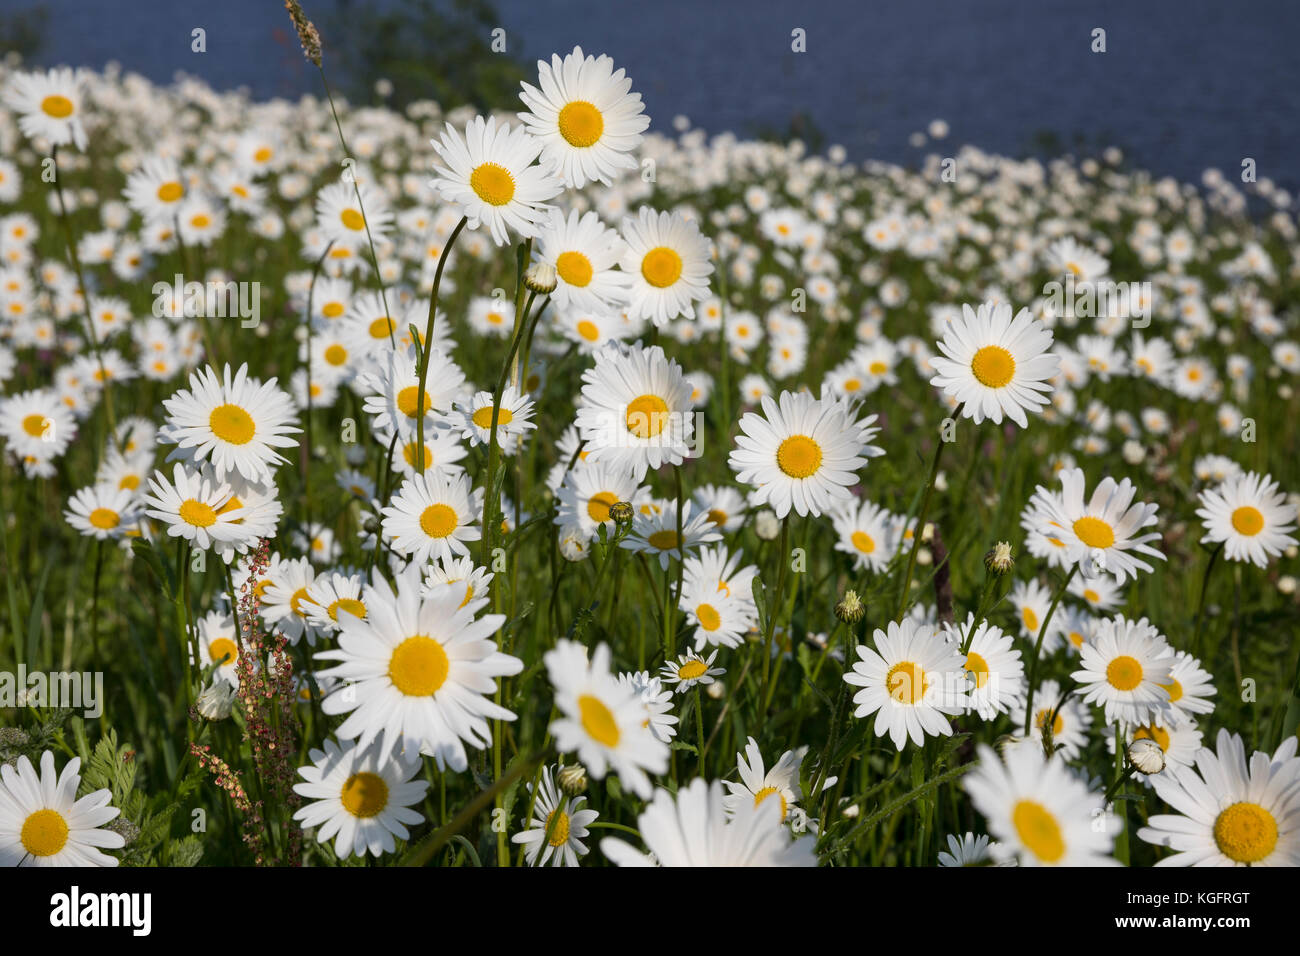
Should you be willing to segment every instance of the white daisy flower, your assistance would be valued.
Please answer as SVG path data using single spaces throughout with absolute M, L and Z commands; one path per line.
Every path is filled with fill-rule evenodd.
M 500 652 L 494 637 L 505 621 L 505 615 L 489 614 L 475 618 L 488 602 L 483 597 L 462 605 L 462 596 L 455 588 L 441 588 L 424 597 L 418 565 L 397 575 L 395 592 L 379 575 L 366 591 L 367 617 L 340 616 L 339 649 L 319 652 L 317 658 L 340 662 L 320 675 L 345 682 L 321 703 L 326 715 L 349 714 L 336 732 L 341 739 L 356 739 L 362 748 L 379 739 L 381 751 L 415 748 L 434 758 L 440 770 L 466 771 L 468 764 L 464 743 L 482 750 L 492 744 L 488 720 L 513 720 L 515 715 L 489 698 L 496 689 L 495 679 L 520 673 L 523 661 Z
M 140 506 L 132 489 L 125 489 L 112 485 L 96 485 L 79 490 L 71 496 L 64 514 L 66 520 L 78 533 L 101 540 L 119 538 L 132 532 L 138 522 Z
M 658 212 L 648 207 L 641 207 L 637 218 L 624 218 L 622 231 L 627 247 L 621 262 L 623 272 L 633 277 L 628 292 L 627 314 L 634 319 L 648 319 L 660 328 L 680 316 L 694 318 L 693 303 L 709 296 L 708 278 L 713 272 L 710 243 L 700 232 L 695 223 L 687 220 L 678 213 Z
M 463 136 L 448 123 L 440 141 L 433 141 L 432 145 L 445 165 L 435 165 L 436 176 L 430 183 L 443 200 L 461 208 L 471 229 L 486 224 L 496 245 L 501 246 L 509 242 L 508 229 L 522 237 L 535 237 L 550 208 L 545 202 L 561 192 L 563 184 L 550 167 L 534 164 L 545 144 L 524 129 L 479 116 L 470 121 Z
M 620 68 L 615 72 L 612 58 L 585 56 L 580 46 L 562 59 L 554 53 L 550 64 L 538 60 L 538 88 L 524 82 L 520 98 L 529 111 L 517 114 L 526 127 L 543 145 L 542 159 L 555 167 L 568 187 L 581 188 L 589 181 L 610 185 L 620 169 L 636 168 L 636 160 L 628 154 L 641 143 L 642 134 L 649 124 L 639 93 L 630 93 L 631 81 Z
M 78 150 L 85 150 L 88 140 L 82 118 L 84 106 L 84 73 L 64 67 L 43 72 L 14 72 L 4 94 L 5 104 L 18 114 L 18 125 L 24 135 L 31 139 L 44 139 L 55 145 L 74 144 Z
M 1053 343 L 1053 334 L 1025 308 L 1013 317 L 1009 304 L 988 302 L 980 305 L 978 312 L 963 304 L 963 318 L 951 321 L 937 346 L 944 356 L 930 359 L 936 374 L 929 382 L 960 402 L 963 416 L 979 424 L 986 418 L 1000 424 L 1005 416 L 1023 428 L 1028 426 L 1025 410 L 1036 411 L 1048 403 L 1052 388 L 1049 380 L 1057 374 L 1060 362 L 1058 356 L 1049 351 Z
M 782 392 L 777 403 L 769 397 L 762 398 L 762 415 L 747 412 L 740 420 L 741 433 L 727 461 L 741 482 L 755 486 L 750 505 L 770 504 L 778 517 L 783 518 L 793 509 L 800 515 L 822 516 L 836 503 L 850 499 L 849 487 L 858 482 L 857 472 L 866 464 L 866 458 L 884 453 L 868 443 L 878 429 L 868 427 L 873 417 L 858 423 L 846 406 L 832 399 L 818 399 L 806 393 Z
M 1013 638 L 985 619 L 970 633 L 974 623 L 974 614 L 968 614 L 965 624 L 960 629 L 947 624 L 944 631 L 948 640 L 960 648 L 963 637 L 969 642 L 964 667 L 971 677 L 972 685 L 968 694 L 969 705 L 983 720 L 992 720 L 1000 713 L 1008 713 L 1025 693 L 1024 668 L 1020 651 L 1015 649 Z
M 538 258 L 554 267 L 557 279 L 556 288 L 550 295 L 558 310 L 579 313 L 591 312 L 601 315 L 621 311 L 626 305 L 631 277 L 616 268 L 625 251 L 625 244 L 616 231 L 604 225 L 596 212 L 590 211 L 579 217 L 578 211 L 572 210 L 567 216 L 555 209 L 538 237 Z M 593 336 L 603 338 L 598 329 L 593 329 Z M 589 339 L 579 327 L 580 338 Z
M 382 532 L 397 553 L 412 556 L 417 563 L 424 564 L 436 558 L 444 560 L 470 553 L 465 542 L 480 540 L 481 532 L 476 523 L 482 513 L 483 489 L 471 489 L 470 477 L 464 474 L 445 478 L 427 473 L 407 478 L 392 499 L 392 503 L 383 510 Z
M 1202 506 L 1196 512 L 1203 520 L 1206 531 L 1201 543 L 1223 543 L 1225 558 L 1234 561 L 1249 561 L 1259 567 L 1266 567 L 1270 560 L 1297 544 L 1296 538 L 1289 533 L 1296 529 L 1297 508 L 1278 488 L 1278 483 L 1269 476 L 1261 476 L 1254 472 L 1245 472 L 1230 477 L 1216 488 L 1203 491 L 1197 497 Z
M 544 767 L 535 797 L 522 800 L 524 807 L 532 806 L 530 827 L 513 835 L 510 842 L 526 846 L 525 857 L 530 866 L 577 866 L 579 859 L 588 853 L 588 847 L 581 841 L 588 836 L 588 825 L 598 818 L 598 812 L 585 808 L 586 797 L 580 796 L 571 797 L 560 792 L 553 780 L 550 767 Z M 525 785 L 530 795 L 535 790 L 531 782 Z
M 735 866 L 771 867 L 776 866 L 816 866 L 815 839 L 806 836 L 791 841 L 789 830 L 779 824 L 779 802 L 764 800 L 756 806 L 740 807 L 732 814 L 727 814 L 722 784 L 697 778 L 679 790 L 675 797 L 666 790 L 657 790 L 648 808 L 638 817 L 638 828 L 649 854 L 643 853 L 625 841 L 611 837 L 601 840 L 601 853 L 618 866 L 712 867 Z
M 1242 737 L 1220 729 L 1214 750 L 1203 746 L 1195 756 L 1196 769 L 1173 766 L 1150 779 L 1157 795 L 1177 813 L 1151 815 L 1136 835 L 1148 843 L 1176 851 L 1158 861 L 1156 866 L 1300 866 L 1300 759 L 1296 758 L 1297 738 L 1290 735 L 1272 755 L 1256 751 L 1247 759 Z
M 1164 717 L 1170 710 L 1170 683 L 1174 652 L 1163 635 L 1144 617 L 1134 622 L 1121 614 L 1098 622 L 1092 640 L 1080 648 L 1079 669 L 1071 675 L 1081 686 L 1085 702 L 1103 705 L 1106 721 L 1140 724 Z
M 776 797 L 780 807 L 780 820 L 785 823 L 791 811 L 803 797 L 799 782 L 799 769 L 808 748 L 804 747 L 784 752 L 771 770 L 767 771 L 757 742 L 750 736 L 743 754 L 737 752 L 737 767 L 741 782 L 722 781 L 728 795 L 724 797 L 724 806 L 728 814 L 733 815 L 745 808 L 758 806 L 771 797 Z
M 660 673 L 660 679 L 667 685 L 675 685 L 675 692 L 682 695 L 697 685 L 706 686 L 714 683 L 714 679 L 726 673 L 725 668 L 712 666 L 718 652 L 716 648 L 706 659 L 698 653 L 687 653 L 680 656 L 676 660 L 664 664 Z
M 661 774 L 668 769 L 669 749 L 651 731 L 640 694 L 629 685 L 622 684 L 610 671 L 610 652 L 607 644 L 599 644 L 588 662 L 586 648 L 573 641 L 561 638 L 544 657 L 550 681 L 555 690 L 555 705 L 562 715 L 548 727 L 560 752 L 574 752 L 593 779 L 602 780 L 608 770 L 613 770 L 625 787 L 644 799 L 650 797 L 651 785 L 646 773 Z
M 353 854 L 363 858 L 367 852 L 376 857 L 396 851 L 396 839 L 406 840 L 411 836 L 407 826 L 422 823 L 424 816 L 411 808 L 422 801 L 429 785 L 425 780 L 416 779 L 422 764 L 417 755 L 393 755 L 374 745 L 364 749 L 349 741 L 341 745 L 327 737 L 323 750 L 313 748 L 308 754 L 311 764 L 297 769 L 304 782 L 294 784 L 293 791 L 310 801 L 296 811 L 293 817 L 306 829 L 314 829 L 317 842 L 328 843 L 333 837 L 335 853 L 342 860 Z
M 119 865 L 117 858 L 105 854 L 102 850 L 123 848 L 125 841 L 121 834 L 100 828 L 119 816 L 120 810 L 109 805 L 112 798 L 109 788 L 101 789 L 78 799 L 80 758 L 73 758 L 56 774 L 53 752 L 46 750 L 41 755 L 39 776 L 26 755 L 20 756 L 14 764 L 0 764 L 0 867 L 110 867 Z
M 1138 570 L 1152 571 L 1152 566 L 1138 555 L 1144 555 L 1164 560 L 1165 556 L 1148 542 L 1160 540 L 1159 532 L 1139 533 L 1142 529 L 1156 524 L 1158 505 L 1133 501 L 1137 488 L 1126 478 L 1118 483 L 1108 477 L 1102 480 L 1086 503 L 1084 499 L 1085 479 L 1082 468 L 1072 468 L 1061 471 L 1062 492 L 1058 499 L 1039 485 L 1034 497 L 1040 515 L 1045 522 L 1044 533 L 1058 538 L 1065 543 L 1067 563 L 1072 566 L 1086 560 L 1085 576 L 1106 572 L 1112 574 L 1121 585 L 1127 578 L 1136 578 Z
M 1045 761 L 1040 746 L 1026 741 L 1006 746 L 1003 761 L 988 745 L 978 745 L 978 767 L 966 775 L 963 783 L 976 809 L 986 818 L 990 834 L 997 842 L 990 849 L 999 861 L 1015 859 L 1023 866 L 1097 866 L 1118 865 L 1110 855 L 1120 823 L 1104 811 L 1102 794 L 1094 793 L 1057 756 Z
M 854 696 L 855 717 L 862 718 L 875 713 L 875 735 L 879 737 L 888 733 L 897 749 L 902 750 L 909 737 L 919 747 L 927 736 L 950 736 L 953 730 L 945 716 L 959 714 L 966 710 L 968 685 L 963 659 L 953 646 L 934 630 L 919 626 L 910 618 L 901 623 L 889 621 L 888 630 L 875 629 L 873 636 L 876 650 L 862 643 L 856 648 L 860 659 L 844 677 L 845 682 L 861 688 Z
M 1068 761 L 1076 760 L 1088 742 L 1088 732 L 1093 722 L 1093 715 L 1077 695 L 1070 693 L 1063 697 L 1061 685 L 1056 680 L 1044 680 L 1037 689 L 1034 701 L 1035 714 L 1031 726 L 1031 739 L 1042 746 L 1048 717 L 1051 716 L 1050 734 L 1053 750 Z M 1023 728 L 1026 716 L 1025 699 L 1016 700 L 1012 713 L 1012 726 Z
M 233 471 L 250 480 L 265 482 L 273 480 L 273 468 L 286 460 L 274 449 L 298 446 L 298 440 L 288 436 L 301 430 L 295 425 L 296 413 L 291 397 L 276 386 L 274 377 L 265 383 L 248 376 L 248 365 L 243 363 L 232 378 L 230 366 L 226 364 L 220 378 L 212 367 L 196 370 L 190 377 L 188 389 L 182 389 L 163 402 L 168 414 L 167 422 L 158 432 L 159 443 L 177 445 L 167 459 L 191 463 L 211 461 L 220 481 Z

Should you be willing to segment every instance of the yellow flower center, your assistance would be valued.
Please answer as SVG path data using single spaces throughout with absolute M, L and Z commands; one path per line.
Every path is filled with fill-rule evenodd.
M 719 613 L 712 605 L 705 603 L 700 603 L 695 610 L 696 616 L 702 628 L 711 632 L 717 630 L 721 624 L 721 618 Z
M 159 186 L 156 195 L 158 200 L 165 203 L 173 203 L 181 199 L 184 194 L 184 185 L 178 181 L 169 181 Z
M 714 526 L 722 526 L 728 521 L 728 513 L 719 509 L 710 509 L 707 514 L 707 518 Z
M 362 231 L 365 227 L 365 220 L 361 213 L 357 210 L 350 208 L 345 208 L 340 214 L 340 219 L 343 225 L 348 229 L 354 231 Z
M 603 115 L 592 103 L 585 101 L 572 101 L 565 105 L 559 113 L 558 122 L 559 132 L 569 145 L 579 148 L 587 148 L 599 141 L 604 129 Z
M 233 663 L 237 658 L 238 654 L 236 645 L 232 640 L 223 637 L 213 640 L 208 646 L 209 655 L 212 663 L 219 665 Z
M 1010 352 L 1000 346 L 989 346 L 981 347 L 972 358 L 971 367 L 974 376 L 982 385 L 992 388 L 1002 388 L 1012 381 L 1015 371 L 1015 361 Z
M 473 423 L 478 427 L 486 429 L 491 428 L 494 406 L 489 404 L 478 409 L 472 415 Z M 513 414 L 509 408 L 501 407 L 497 415 L 498 426 L 506 425 L 512 422 Z
M 418 386 L 407 386 L 399 391 L 397 398 L 397 405 L 402 414 L 409 418 L 415 418 L 420 397 Z M 426 415 L 432 406 L 432 397 L 426 392 L 423 398 L 423 409 Z
M 974 652 L 969 652 L 965 662 L 965 669 L 973 674 L 977 689 L 984 687 L 989 678 L 990 670 L 988 664 L 982 656 Z
M 361 818 L 371 818 L 377 815 L 387 806 L 389 793 L 387 784 L 380 775 L 370 772 L 362 772 L 351 775 L 345 782 L 340 795 L 341 802 L 345 810 L 353 816 Z
M 178 510 L 179 516 L 186 523 L 196 527 L 208 527 L 214 524 L 217 519 L 216 511 L 207 504 L 196 499 L 188 499 L 180 505 Z
M 856 378 L 848 378 L 843 384 L 844 391 L 848 393 L 853 393 L 861 390 L 862 384 L 860 380 Z
M 307 588 L 303 587 L 296 590 L 290 599 L 289 603 L 291 608 L 294 613 L 300 616 L 305 616 L 305 612 L 302 609 L 301 604 L 307 597 Z
M 678 675 L 680 679 L 687 680 L 691 680 L 699 678 L 705 675 L 707 671 L 707 666 L 702 660 L 691 660 L 683 664 L 678 667 Z
M 545 826 L 546 831 L 550 833 L 548 844 L 553 847 L 560 847 L 568 840 L 570 829 L 570 820 L 568 815 L 557 808 L 548 815 Z
M 620 731 L 612 713 L 604 703 L 593 695 L 579 695 L 578 702 L 580 721 L 586 733 L 593 739 L 604 746 L 612 748 L 617 747 L 620 739 Z
M 210 226 L 211 222 L 210 218 L 206 215 L 202 213 L 198 213 L 191 217 L 190 224 L 197 229 L 204 229 Z
M 680 255 L 674 250 L 663 245 L 652 249 L 642 258 L 641 271 L 646 282 L 657 288 L 665 288 L 671 286 L 680 278 L 683 264 Z
M 1278 842 L 1278 829 L 1276 821 L 1271 813 L 1259 804 L 1248 802 L 1238 802 L 1224 809 L 1217 817 L 1213 830 L 1216 845 L 1224 855 L 1238 863 L 1255 863 L 1263 860 L 1272 854 Z
M 140 477 L 135 474 L 127 474 L 119 482 L 119 489 L 128 490 L 134 490 L 138 488 L 140 483 Z
M 791 478 L 800 479 L 806 478 L 816 473 L 822 462 L 822 451 L 820 445 L 812 438 L 802 435 L 792 435 L 782 441 L 778 448 L 776 457 L 778 466 L 783 473 Z
M 556 260 L 556 273 L 565 283 L 577 287 L 585 287 L 591 282 L 593 275 L 593 269 L 589 259 L 585 254 L 577 251 L 567 251 L 560 254 Z
M 111 509 L 102 507 L 94 509 L 89 515 L 88 520 L 93 527 L 103 530 L 110 530 L 118 526 L 120 519 L 119 513 Z
M 1052 724 L 1052 731 L 1053 737 L 1059 737 L 1064 727 L 1064 722 L 1059 710 L 1055 715 Z M 1041 731 L 1043 728 L 1050 710 L 1049 708 L 1042 708 L 1037 713 L 1035 717 L 1035 725 Z
M 345 611 L 359 618 L 365 618 L 367 612 L 364 604 L 359 600 L 347 598 L 341 598 L 328 605 L 327 613 L 331 620 L 337 621 L 339 610 Z
M 1246 536 L 1253 536 L 1258 534 L 1264 526 L 1264 518 L 1259 510 L 1251 506 L 1243 506 L 1234 510 L 1231 516 L 1231 522 L 1234 529 L 1240 534 Z
M 260 163 L 264 163 L 269 162 L 273 155 L 273 150 L 269 147 L 264 146 L 256 150 L 253 157 L 255 162 Z
M 418 442 L 411 442 L 404 445 L 403 450 L 403 455 L 407 465 L 414 469 L 416 466 L 416 455 L 419 454 Z M 425 446 L 423 456 L 423 466 L 418 470 L 422 472 L 431 467 L 433 454 L 430 448 Z
M 438 503 L 425 508 L 420 518 L 421 529 L 431 538 L 444 538 L 452 534 L 458 526 L 459 522 L 456 511 L 449 505 Z
M 1106 673 L 1107 680 L 1112 686 L 1121 691 L 1131 691 L 1139 686 L 1143 677 L 1143 669 L 1141 663 L 1134 657 L 1127 655 L 1119 655 L 1110 661 L 1107 666 Z
M 1170 702 L 1176 702 L 1182 697 L 1184 692 L 1181 683 L 1176 679 L 1172 679 L 1170 684 L 1159 685 L 1169 693 Z
M 852 532 L 851 541 L 853 545 L 860 553 L 868 554 L 873 553 L 876 549 L 876 544 L 873 538 L 861 530 Z
M 1025 847 L 1044 863 L 1057 863 L 1065 854 L 1065 845 L 1060 826 L 1051 812 L 1039 803 L 1029 800 L 1019 800 L 1013 808 L 1012 819 L 1019 838 Z
M 1086 516 L 1078 519 L 1073 523 L 1073 531 L 1083 544 L 1090 548 L 1103 549 L 1111 547 L 1115 540 L 1114 532 L 1111 526 L 1102 519 Z
M 45 97 L 41 103 L 41 110 L 52 118 L 63 119 L 71 115 L 74 111 L 74 105 L 69 98 L 57 94 Z
M 587 503 L 587 511 L 592 520 L 598 523 L 603 523 L 610 520 L 610 508 L 618 499 L 612 492 L 602 491 L 591 496 Z
M 627 429 L 636 437 L 644 439 L 660 435 L 666 425 L 668 416 L 668 406 L 662 398 L 653 394 L 643 394 L 628 404 L 626 415 Z
M 408 696 L 425 697 L 436 693 L 448 678 L 450 664 L 448 656 L 439 642 L 425 635 L 416 635 L 406 639 L 395 648 L 390 659 L 388 674 L 394 685 L 400 692 Z
M 787 815 L 788 805 L 784 796 L 774 787 L 769 786 L 761 789 L 755 793 L 754 806 L 757 807 L 770 797 L 774 795 L 779 799 L 781 811 L 780 820 L 784 821 Z
M 40 414 L 32 414 L 25 417 L 22 422 L 22 426 L 25 432 L 30 436 L 36 438 L 42 437 L 45 431 L 47 422 L 46 417 Z
M 600 335 L 598 326 L 594 323 L 586 319 L 582 319 L 577 324 L 576 329 L 579 335 L 587 341 L 594 342 L 598 340 Z
M 660 550 L 670 550 L 678 546 L 678 537 L 675 530 L 660 530 L 649 535 L 647 540 L 654 547 Z
M 480 165 L 473 170 L 470 177 L 470 186 L 478 197 L 484 202 L 497 207 L 506 205 L 513 199 L 516 187 L 514 178 L 507 169 L 496 163 L 489 162 Z
M 340 366 L 346 363 L 348 356 L 346 348 L 338 344 L 334 344 L 327 347 L 323 353 L 324 357 L 328 364 L 335 366 Z
M 892 666 L 886 676 L 886 688 L 891 697 L 897 702 L 909 705 L 917 705 L 925 695 L 927 677 L 920 665 L 910 661 L 902 661 Z
M 1098 603 L 1100 600 L 1100 596 L 1097 591 L 1090 588 L 1084 590 L 1082 597 L 1088 602 L 1094 604 Z
M 239 405 L 231 404 L 224 404 L 212 410 L 209 419 L 210 429 L 218 439 L 233 444 L 242 445 L 247 443 L 255 436 L 255 424 L 249 413 Z
M 387 316 L 382 316 L 372 321 L 368 327 L 369 335 L 375 339 L 380 339 L 387 338 L 392 330 L 396 327 L 396 323 L 392 319 Z
M 55 855 L 63 849 L 67 842 L 69 831 L 68 825 L 60 813 L 51 809 L 40 809 L 29 815 L 24 822 L 20 834 L 20 840 L 25 850 L 34 857 L 46 857 Z
M 882 361 L 877 360 L 870 363 L 868 370 L 874 375 L 884 375 L 888 370 L 888 365 Z

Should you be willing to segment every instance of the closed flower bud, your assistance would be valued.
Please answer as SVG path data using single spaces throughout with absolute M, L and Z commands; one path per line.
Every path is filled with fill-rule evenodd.
M 557 288 L 557 277 L 555 269 L 551 264 L 544 262 L 539 262 L 532 265 L 525 271 L 524 284 L 532 292 L 545 295 L 552 293 Z
M 987 572 L 1001 576 L 1009 573 L 1014 565 L 1014 559 L 1011 547 L 1008 542 L 997 542 L 993 548 L 987 552 L 984 558 L 984 562 Z
M 572 796 L 576 796 L 584 792 L 587 786 L 586 770 L 580 763 L 568 766 L 561 765 L 557 773 L 557 781 L 564 792 Z
M 609 517 L 618 524 L 624 524 L 631 521 L 634 515 L 634 510 L 632 504 L 626 501 L 618 501 L 611 505 L 609 509 Z
M 225 680 L 216 680 L 199 694 L 196 704 L 196 708 L 201 716 L 211 721 L 221 720 L 229 717 L 232 711 L 236 692 L 234 687 Z
M 1157 742 L 1149 738 L 1144 737 L 1133 740 L 1127 747 L 1127 757 L 1132 766 L 1141 773 L 1149 775 L 1161 772 L 1166 764 L 1165 753 Z
M 755 533 L 762 540 L 775 540 L 779 534 L 780 524 L 772 510 L 764 509 L 755 516 Z
M 834 607 L 835 616 L 841 621 L 848 624 L 855 624 L 860 621 L 865 614 L 865 607 L 854 590 L 850 589 L 845 592 L 843 597 Z

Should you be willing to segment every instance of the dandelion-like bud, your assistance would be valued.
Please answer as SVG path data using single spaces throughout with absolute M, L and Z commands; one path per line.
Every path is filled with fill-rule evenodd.
M 780 523 L 773 512 L 769 509 L 764 509 L 755 516 L 755 532 L 760 539 L 769 541 L 777 538 L 780 532 Z
M 285 0 L 285 6 L 293 22 L 306 58 L 319 68 L 322 60 L 320 35 L 314 25 L 306 16 L 297 0 Z
M 1147 775 L 1158 773 L 1164 769 L 1166 762 L 1164 751 L 1157 742 L 1149 738 L 1137 738 L 1130 743 L 1127 748 L 1127 756 L 1130 763 L 1137 771 Z
M 987 552 L 984 558 L 984 563 L 988 572 L 1001 576 L 1007 574 L 1013 569 L 1014 563 L 1013 553 L 1009 542 L 998 541 L 992 549 Z
M 557 277 L 555 269 L 549 262 L 538 262 L 529 266 L 525 273 L 524 284 L 532 292 L 545 295 L 552 293 L 557 288 Z
M 866 609 L 854 589 L 848 589 L 843 597 L 834 607 L 835 616 L 841 621 L 847 624 L 857 624 L 865 614 Z
M 196 704 L 196 708 L 203 717 L 211 721 L 221 720 L 229 717 L 232 711 L 236 693 L 235 688 L 228 682 L 224 680 L 216 680 L 199 694 Z
M 584 792 L 587 786 L 587 780 L 585 768 L 580 764 L 575 764 L 569 766 L 561 765 L 557 772 L 557 780 L 559 785 L 564 792 L 572 796 L 576 796 Z
M 616 523 L 621 525 L 631 521 L 634 515 L 633 505 L 629 502 L 625 501 L 618 501 L 611 505 L 609 509 L 609 516 Z

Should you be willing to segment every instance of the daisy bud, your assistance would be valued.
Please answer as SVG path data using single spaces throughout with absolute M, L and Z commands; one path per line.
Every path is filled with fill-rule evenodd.
M 779 534 L 780 528 L 779 522 L 774 513 L 767 508 L 757 513 L 755 520 L 755 531 L 760 540 L 775 540 Z
M 565 560 L 572 562 L 578 562 L 588 558 L 588 549 L 587 542 L 579 527 L 575 525 L 564 529 L 560 532 L 559 549 L 562 556 Z
M 855 624 L 860 621 L 865 614 L 865 607 L 854 590 L 850 589 L 845 592 L 843 597 L 834 607 L 835 616 L 841 621 L 848 624 Z
M 996 543 L 993 549 L 987 552 L 984 558 L 984 562 L 987 572 L 1001 576 L 1008 573 L 1013 569 L 1014 563 L 1013 553 L 1009 542 L 1002 541 Z
M 1297 582 L 1295 577 L 1288 575 L 1284 575 L 1278 579 L 1277 585 L 1278 589 L 1282 594 L 1288 595 L 1295 594 L 1297 587 Z
M 1158 742 L 1146 737 L 1133 740 L 1127 747 L 1127 756 L 1130 763 L 1135 769 L 1144 774 L 1149 775 L 1161 772 L 1165 766 L 1165 754 Z
M 216 680 L 199 694 L 196 704 L 196 708 L 203 717 L 211 721 L 228 718 L 231 714 L 236 693 L 235 688 L 225 680 Z
M 557 780 L 561 788 L 571 796 L 576 796 L 584 792 L 587 786 L 587 780 L 585 768 L 580 764 L 576 764 L 569 766 L 561 765 L 557 773 Z
M 631 521 L 634 515 L 634 510 L 632 504 L 626 501 L 618 501 L 611 505 L 609 509 L 609 516 L 617 524 L 621 525 Z
M 557 286 L 557 275 L 555 269 L 549 262 L 538 262 L 529 266 L 525 273 L 524 284 L 532 292 L 545 295 L 553 293 Z
M 725 684 L 722 681 L 716 680 L 713 683 L 706 685 L 705 692 L 712 700 L 720 700 L 725 696 L 726 690 Z

